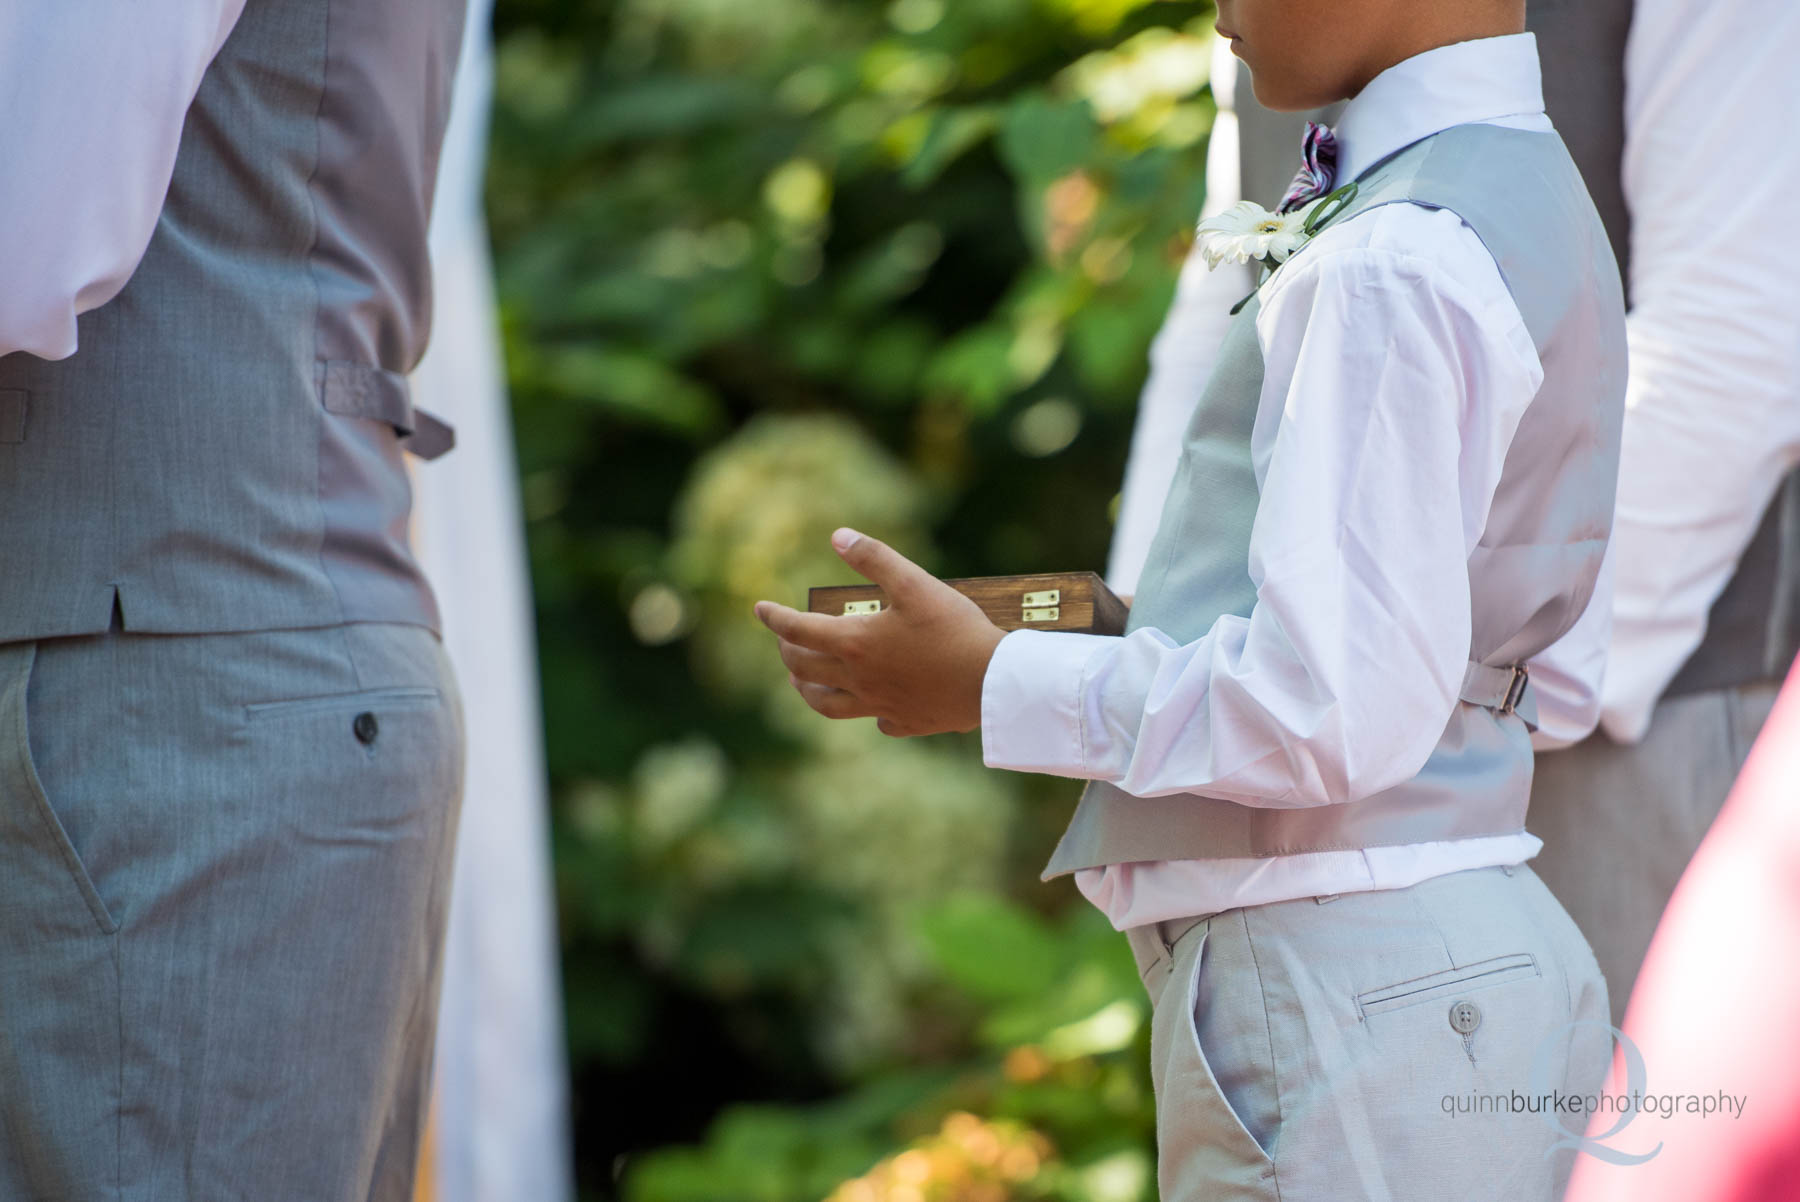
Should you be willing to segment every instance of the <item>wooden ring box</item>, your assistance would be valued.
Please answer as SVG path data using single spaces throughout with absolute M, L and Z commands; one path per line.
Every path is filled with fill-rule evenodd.
M 995 625 L 1007 631 L 1025 628 L 1111 635 L 1123 635 L 1129 606 L 1108 588 L 1101 576 L 1091 571 L 1079 571 L 947 579 L 942 581 L 976 602 Z M 808 612 L 842 615 L 877 613 L 888 604 L 882 587 L 868 583 L 808 588 Z

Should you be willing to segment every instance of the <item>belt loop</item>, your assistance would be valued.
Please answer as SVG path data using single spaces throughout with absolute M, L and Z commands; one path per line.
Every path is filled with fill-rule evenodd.
M 1171 918 L 1157 921 L 1154 925 L 1157 941 L 1162 948 L 1167 959 L 1172 963 L 1174 959 L 1174 944 L 1184 937 L 1195 927 L 1206 923 L 1218 912 L 1210 912 L 1203 914 Z

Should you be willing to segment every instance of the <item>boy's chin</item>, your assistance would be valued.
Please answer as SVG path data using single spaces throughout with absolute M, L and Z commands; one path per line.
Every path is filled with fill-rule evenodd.
M 1266 70 L 1259 73 L 1252 65 L 1250 72 L 1252 88 L 1256 101 L 1266 109 L 1279 112 L 1301 112 L 1323 107 L 1345 97 L 1313 81 L 1300 82 L 1286 79 Z

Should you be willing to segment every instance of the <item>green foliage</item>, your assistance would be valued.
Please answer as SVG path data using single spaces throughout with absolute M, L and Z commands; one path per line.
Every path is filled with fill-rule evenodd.
M 1057 927 L 992 895 L 960 895 L 926 908 L 918 918 L 944 980 L 967 988 L 962 1000 L 975 1008 L 999 1002 L 979 1042 L 950 1063 L 896 1066 L 868 1077 L 837 1098 L 806 1107 L 742 1106 L 726 1109 L 713 1123 L 702 1146 L 663 1149 L 638 1159 L 627 1180 L 629 1196 L 638 1202 L 761 1202 L 830 1196 L 836 1202 L 887 1197 L 893 1175 L 924 1191 L 920 1197 L 1039 1197 L 1081 1202 L 1126 1202 L 1144 1197 L 1153 1173 L 1154 1115 L 1146 1073 L 1148 1001 L 1123 942 L 1091 907 L 1070 907 Z M 1031 1132 L 1030 1155 L 1001 1193 L 976 1193 L 966 1181 L 984 1141 L 1003 1153 L 1006 1137 Z M 1018 981 L 983 963 L 983 953 L 1021 971 Z
M 1042 924 L 1001 897 L 984 894 L 962 894 L 946 900 L 925 915 L 918 926 L 940 970 L 964 991 L 985 1001 L 1004 1002 L 1036 997 L 1049 986 L 1059 957 L 1056 942 Z
M 1210 5 L 1117 0 L 501 0 L 488 197 L 537 599 L 581 1182 L 585 1196 L 663 1199 L 881 1197 L 883 1174 L 934 1173 L 945 1188 L 1118 1202 L 1147 1196 L 1151 1132 L 1142 1045 L 1143 994 L 1121 939 L 1063 880 L 1047 888 L 1036 877 L 1079 789 L 1073 781 L 986 770 L 978 735 L 889 740 L 866 722 L 829 722 L 805 706 L 750 607 L 764 597 L 804 609 L 806 587 L 854 581 L 825 541 L 843 523 L 871 532 L 943 576 L 1103 567 L 1136 393 L 1201 199 Z

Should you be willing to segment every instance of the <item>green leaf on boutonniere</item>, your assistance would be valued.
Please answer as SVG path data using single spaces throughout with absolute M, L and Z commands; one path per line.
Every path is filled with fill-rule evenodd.
M 1304 233 L 1310 238 L 1317 235 L 1323 227 L 1342 213 L 1355 199 L 1358 189 L 1358 184 L 1354 180 L 1324 196 L 1312 210 L 1303 226 Z
M 1276 265 L 1270 263 L 1266 260 L 1254 260 L 1263 266 L 1265 272 L 1250 293 L 1233 305 L 1229 311 L 1231 316 L 1236 316 L 1257 295 L 1262 285 L 1273 273 Z

